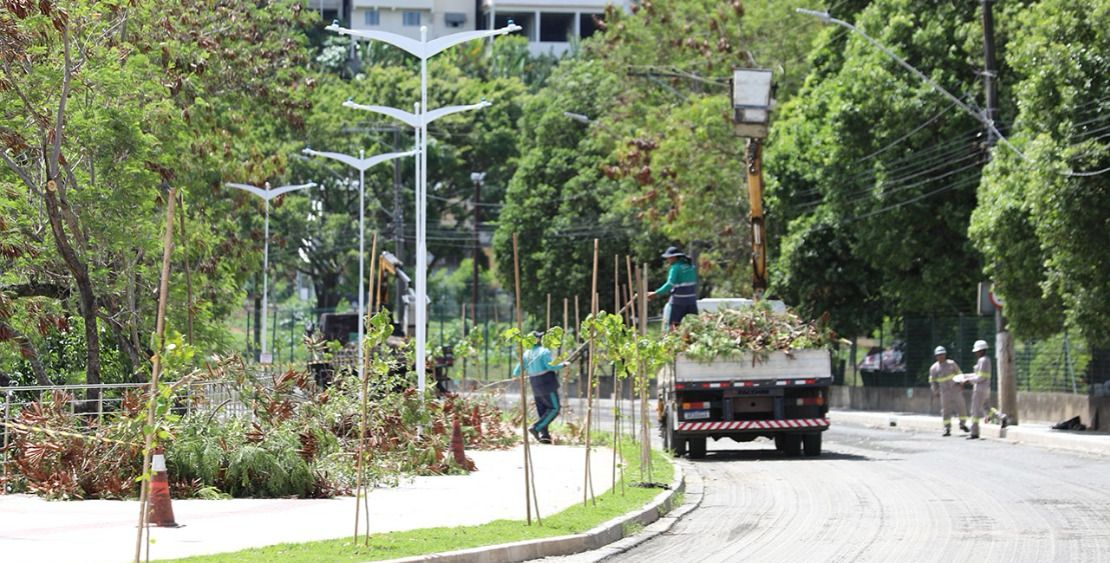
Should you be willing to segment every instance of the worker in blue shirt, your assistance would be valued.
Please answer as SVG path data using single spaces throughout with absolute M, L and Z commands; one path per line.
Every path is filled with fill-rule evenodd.
M 697 271 L 691 260 L 679 248 L 671 246 L 662 255 L 669 265 L 667 279 L 665 283 L 655 291 L 648 294 L 648 298 L 652 299 L 660 295 L 669 295 L 669 312 L 666 324 L 673 328 L 678 326 L 686 315 L 697 315 Z
M 566 362 L 551 364 L 552 352 L 540 343 L 543 333 L 537 331 L 532 334 L 538 340 L 532 348 L 524 352 L 523 363 L 525 367 L 525 371 L 530 381 L 539 420 L 530 427 L 530 432 L 535 439 L 541 443 L 548 444 L 553 443 L 548 428 L 559 412 L 560 406 L 558 394 L 559 384 L 556 371 L 566 367 Z M 520 362 L 514 366 L 513 375 L 518 376 L 520 372 Z

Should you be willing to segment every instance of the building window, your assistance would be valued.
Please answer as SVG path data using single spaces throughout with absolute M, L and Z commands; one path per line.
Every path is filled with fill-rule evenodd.
M 445 14 L 444 20 L 447 26 L 453 28 L 458 28 L 463 26 L 466 22 L 466 13 L 449 12 Z
M 403 26 L 421 26 L 421 13 L 414 11 L 407 11 L 403 13 Z
M 571 13 L 545 13 L 540 14 L 539 39 L 542 42 L 564 42 L 568 41 L 568 36 L 574 34 L 574 23 L 575 15 Z
M 369 9 L 364 12 L 364 25 L 369 26 L 380 26 L 380 13 L 378 9 Z
M 598 22 L 602 20 L 603 14 L 580 14 L 580 38 L 586 38 L 592 36 L 598 29 L 597 21 Z

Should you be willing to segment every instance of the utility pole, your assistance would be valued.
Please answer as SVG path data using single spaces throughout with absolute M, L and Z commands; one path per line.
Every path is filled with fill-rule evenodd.
M 471 174 L 471 178 L 474 186 L 474 192 L 473 203 L 474 207 L 473 228 L 473 245 L 474 243 L 472 278 L 472 303 L 471 307 L 472 315 L 476 325 L 479 297 L 479 260 L 481 252 L 481 248 L 479 232 L 479 228 L 481 217 L 480 211 L 481 193 L 481 189 L 484 179 L 485 173 L 476 172 Z
M 1013 344 L 1012 335 L 1008 330 L 1002 307 L 998 306 L 995 311 L 996 345 L 995 349 L 998 377 L 999 409 L 1007 415 L 1007 419 L 1010 424 L 1018 424 L 1017 389 L 1013 358 Z M 980 0 L 982 12 L 984 59 L 984 68 L 982 74 L 984 82 L 985 103 L 983 116 L 988 125 L 987 130 L 988 156 L 998 141 L 995 123 L 997 107 L 997 79 L 994 38 L 994 26 L 992 8 L 993 0 Z
M 992 8 L 993 0 L 980 0 L 982 9 L 982 21 L 984 37 L 983 41 L 984 47 L 984 68 L 983 72 L 985 99 L 985 107 L 984 116 L 990 123 L 994 123 L 997 104 L 997 82 L 994 41 L 994 30 Z M 988 145 L 993 147 L 998 140 L 993 128 L 987 127 Z
M 395 160 L 393 170 L 393 198 L 392 223 L 396 258 L 403 264 L 405 260 L 404 247 L 404 223 L 400 161 Z M 396 276 L 393 306 L 394 319 L 398 323 L 404 323 L 404 304 L 403 299 L 406 288 L 404 280 L 400 276 Z M 399 128 L 393 127 L 393 150 L 399 150 L 400 143 Z

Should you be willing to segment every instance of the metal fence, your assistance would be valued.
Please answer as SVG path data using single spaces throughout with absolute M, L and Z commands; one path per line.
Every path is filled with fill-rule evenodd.
M 992 369 L 992 385 L 997 387 L 997 367 L 994 357 L 996 332 L 993 317 L 955 316 L 951 317 L 908 317 L 889 322 L 877 335 L 878 346 L 857 352 L 856 369 L 860 374 L 858 381 L 864 385 L 907 387 L 928 385 L 928 368 L 934 361 L 934 347 L 945 346 L 949 358 L 957 362 L 964 372 L 970 372 L 976 363 L 971 347 L 976 340 L 986 340 L 991 348 Z M 1024 391 L 1055 392 L 1087 394 L 1092 384 L 1099 384 L 1106 380 L 1106 368 L 1093 360 L 1095 355 L 1083 338 L 1074 331 L 1067 331 L 1042 340 L 1017 340 L 1014 344 L 1015 377 L 1018 389 Z

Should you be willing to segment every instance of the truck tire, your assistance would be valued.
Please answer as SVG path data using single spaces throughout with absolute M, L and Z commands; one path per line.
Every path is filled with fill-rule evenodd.
M 804 451 L 804 454 L 809 457 L 815 457 L 821 455 L 822 443 L 822 433 L 805 434 L 802 439 Z
M 706 451 L 707 437 L 697 437 L 688 439 L 689 453 L 690 459 L 700 459 L 705 457 Z
M 796 457 L 802 454 L 802 436 L 797 434 L 781 434 L 782 451 L 787 457 Z
M 774 443 L 776 451 L 783 452 L 785 449 L 785 441 L 784 439 L 785 435 L 781 434 L 776 434 L 774 437 Z
M 682 457 L 686 452 L 686 440 L 675 433 L 674 428 L 674 414 L 668 408 L 666 416 L 666 426 L 664 430 L 664 448 L 672 453 L 673 457 Z

